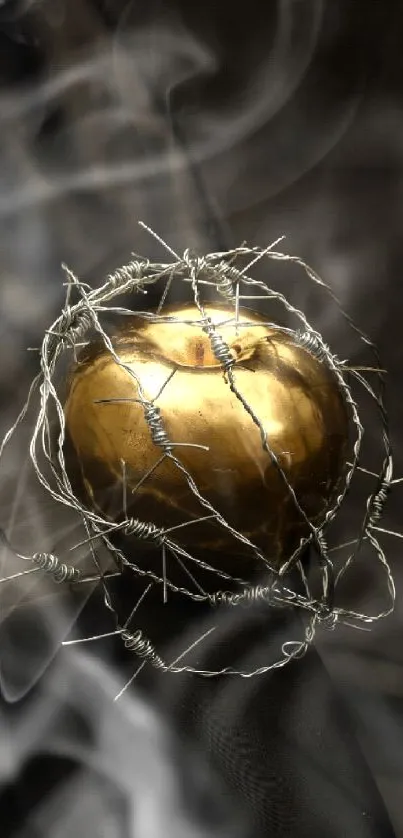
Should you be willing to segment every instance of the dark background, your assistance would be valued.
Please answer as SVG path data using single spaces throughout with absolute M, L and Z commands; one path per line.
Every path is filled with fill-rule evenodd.
M 202 252 L 248 243 L 264 245 L 285 233 L 284 249 L 305 259 L 329 282 L 358 323 L 378 342 L 388 375 L 388 395 L 397 476 L 403 475 L 401 376 L 403 161 L 403 13 L 398 0 L 289 0 L 285 2 L 235 4 L 225 0 L 213 3 L 54 0 L 15 2 L 0 2 L 0 365 L 1 427 L 7 429 L 22 401 L 38 359 L 26 347 L 37 346 L 63 301 L 61 262 L 67 262 L 82 279 L 96 283 L 135 251 L 161 259 L 161 248 L 137 226 L 141 218 L 179 251 L 191 246 Z M 21 704 L 2 704 L 0 726 L 1 835 L 131 835 L 272 835 L 403 835 L 401 788 L 403 771 L 401 710 L 403 691 L 401 541 L 386 536 L 384 543 L 397 581 L 396 614 L 367 634 L 345 628 L 322 634 L 311 654 L 280 673 L 246 681 L 138 680 L 139 689 L 121 704 L 111 702 L 130 666 L 114 645 L 77 648 L 77 656 L 59 656 L 48 674 Z M 18 445 L 2 474 L 2 525 L 17 540 L 40 544 L 62 526 L 50 504 L 24 488 L 25 448 Z M 259 614 L 250 626 L 244 613 L 223 620 L 222 633 L 233 645 L 234 664 L 250 666 L 293 629 L 290 623 Z M 355 359 L 356 346 L 341 335 L 334 310 L 291 273 L 284 272 L 284 285 L 341 356 Z M 364 559 L 351 584 L 353 597 L 370 608 L 380 580 L 368 571 Z M 15 669 L 28 667 L 40 637 L 27 644 L 32 627 L 28 616 L 11 648 Z M 385 526 L 400 531 L 402 487 L 391 496 Z M 94 601 L 82 617 L 83 631 L 97 625 L 101 605 Z M 217 648 L 206 645 L 202 663 L 206 668 L 217 663 Z M 180 611 L 175 629 L 186 635 L 186 616 Z M 149 703 L 158 705 L 158 721 L 150 714 Z

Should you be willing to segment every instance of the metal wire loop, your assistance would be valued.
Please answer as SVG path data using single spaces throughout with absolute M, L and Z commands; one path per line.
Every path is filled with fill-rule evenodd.
M 234 267 L 224 262 L 220 262 L 216 267 L 214 272 L 216 289 L 219 294 L 226 299 L 232 302 L 235 300 L 234 283 L 239 282 L 239 271 Z
M 173 446 L 164 428 L 160 410 L 153 402 L 144 402 L 143 405 L 144 415 L 150 430 L 152 440 L 154 444 L 160 447 L 167 452 L 172 451 Z
M 245 588 L 243 591 L 238 592 L 222 591 L 218 591 L 208 597 L 210 602 L 213 606 L 225 605 L 229 606 L 250 605 L 259 601 L 267 601 L 272 595 L 272 591 L 270 587 L 257 585 L 257 586 Z
M 129 518 L 124 525 L 124 531 L 126 535 L 135 537 L 142 540 L 154 542 L 161 545 L 165 539 L 165 534 L 163 529 L 158 527 L 150 522 L 144 522 L 134 518 Z
M 126 649 L 134 652 L 139 658 L 143 659 L 158 669 L 167 669 L 166 665 L 158 654 L 157 654 L 153 645 L 149 639 L 143 636 L 142 632 L 139 628 L 136 632 L 132 633 L 126 630 L 123 631 L 121 635 Z
M 64 310 L 62 316 L 60 326 L 62 338 L 72 344 L 83 336 L 87 330 L 91 329 L 92 323 L 91 313 L 85 310 L 80 312 L 72 312 L 68 305 Z
M 113 273 L 108 276 L 108 282 L 113 290 L 119 290 L 121 286 L 131 281 L 136 280 L 140 281 L 146 272 L 149 264 L 148 260 L 141 261 L 137 260 L 132 260 L 130 263 L 119 268 Z
M 335 358 L 330 351 L 328 346 L 320 341 L 316 335 L 312 332 L 307 332 L 297 331 L 295 334 L 295 338 L 299 345 L 311 353 L 318 361 L 325 362 L 330 357 Z
M 385 505 L 388 499 L 391 488 L 390 482 L 387 479 L 383 480 L 379 489 L 376 493 L 373 498 L 368 500 L 368 506 L 371 506 L 371 512 L 369 522 L 369 526 L 373 526 L 381 521 L 383 514 Z
M 212 323 L 211 318 L 206 318 L 205 325 L 203 329 L 208 335 L 213 353 L 217 360 L 225 371 L 227 371 L 236 364 L 236 359 L 232 354 L 227 343 L 223 339 L 216 331 Z
M 318 621 L 322 626 L 324 628 L 328 630 L 335 630 L 339 617 L 337 611 L 328 607 L 323 603 L 318 603 L 316 607 L 316 617 Z
M 77 582 L 81 577 L 81 572 L 79 569 L 61 562 L 59 558 L 53 554 L 44 552 L 40 552 L 33 554 L 32 561 L 46 574 L 52 577 L 54 581 L 59 584 L 64 583 L 70 583 Z

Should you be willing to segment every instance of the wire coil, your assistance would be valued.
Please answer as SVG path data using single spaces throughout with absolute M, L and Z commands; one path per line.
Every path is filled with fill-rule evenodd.
M 77 568 L 66 564 L 53 554 L 44 552 L 33 553 L 32 561 L 46 574 L 52 577 L 53 581 L 58 584 L 78 582 L 81 578 L 81 571 Z
M 370 383 L 353 368 L 345 367 L 332 352 L 304 313 L 289 301 L 281 290 L 274 290 L 265 283 L 250 276 L 250 268 L 262 258 L 299 266 L 312 284 L 325 291 L 338 308 L 341 317 L 372 353 L 373 346 L 342 309 L 330 288 L 300 259 L 263 248 L 241 246 L 226 253 L 214 253 L 199 257 L 188 250 L 180 257 L 155 234 L 149 231 L 168 250 L 175 261 L 152 263 L 137 257 L 108 276 L 101 288 L 91 289 L 68 272 L 70 287 L 63 310 L 47 332 L 42 344 L 40 370 L 22 410 L 0 447 L 0 454 L 26 414 L 33 393 L 38 395 L 40 404 L 29 450 L 32 463 L 39 482 L 55 501 L 74 511 L 89 531 L 94 532 L 115 557 L 119 568 L 130 566 L 130 562 L 108 537 L 108 533 L 119 531 L 149 543 L 163 554 L 161 576 L 133 565 L 133 572 L 163 586 L 165 596 L 168 589 L 213 606 L 272 605 L 304 609 L 310 621 L 303 642 L 289 640 L 282 646 L 283 658 L 275 664 L 259 668 L 259 672 L 286 664 L 306 649 L 313 639 L 317 624 L 332 630 L 339 621 L 355 625 L 371 623 L 392 613 L 395 596 L 393 578 L 384 552 L 376 536 L 392 484 L 392 461 L 388 422 L 382 395 L 375 392 Z M 125 522 L 115 524 L 95 508 L 89 509 L 74 495 L 65 466 L 63 450 L 66 429 L 63 403 L 58 395 L 55 374 L 58 359 L 64 350 L 73 347 L 91 329 L 119 362 L 115 348 L 101 321 L 108 304 L 120 293 L 144 291 L 147 285 L 157 285 L 162 280 L 164 287 L 161 303 L 153 317 L 157 322 L 173 281 L 181 283 L 181 300 L 190 288 L 193 293 L 193 302 L 200 316 L 194 324 L 208 336 L 212 353 L 224 372 L 224 378 L 265 439 L 266 450 L 271 453 L 260 417 L 252 409 L 235 380 L 237 360 L 204 307 L 204 291 L 217 294 L 231 307 L 231 322 L 238 322 L 239 308 L 247 300 L 274 300 L 297 321 L 294 329 L 285 329 L 296 343 L 333 371 L 348 410 L 355 437 L 351 444 L 352 452 L 345 483 L 319 529 L 312 526 L 311 534 L 284 564 L 276 577 L 267 559 L 262 584 L 253 586 L 243 579 L 223 573 L 180 549 L 171 538 L 171 531 L 187 525 L 189 521 L 165 531 L 153 523 L 129 517 L 124 503 Z M 359 467 L 363 429 L 350 379 L 355 386 L 363 386 L 375 404 L 381 429 L 380 441 L 384 463 L 379 472 L 377 486 L 368 499 L 355 549 L 347 559 L 341 559 L 339 570 L 328 545 L 328 530 L 348 494 L 351 482 Z M 364 614 L 340 607 L 337 586 L 365 539 L 371 548 L 387 586 L 388 602 L 379 614 Z M 161 411 L 155 401 L 138 392 L 135 400 L 141 404 L 152 441 L 162 452 L 153 470 L 168 456 L 172 465 L 180 469 L 197 502 L 219 526 L 225 527 L 249 549 L 255 546 L 222 516 L 205 498 L 176 452 L 176 447 L 194 443 L 170 440 Z M 39 552 L 28 559 L 57 584 L 70 584 L 84 579 L 80 570 L 67 564 L 51 553 Z M 133 633 L 124 628 L 121 635 L 125 646 L 145 661 L 162 670 L 174 669 L 165 664 L 150 641 L 139 630 Z M 233 591 L 216 590 L 207 594 L 188 568 L 195 565 L 201 570 L 215 572 L 217 580 L 227 579 L 240 589 Z M 169 562 L 178 561 L 195 586 L 195 591 L 171 584 L 167 578 L 166 555 L 169 551 Z M 313 586 L 301 567 L 300 556 L 304 545 L 313 545 L 312 555 L 318 572 Z M 51 459 L 47 442 L 50 410 L 56 413 L 59 435 L 55 459 Z M 288 563 L 301 572 L 298 592 L 287 588 Z M 120 315 L 134 313 L 113 303 L 111 309 Z M 73 287 L 79 299 L 75 305 L 70 305 L 70 292 Z M 108 609 L 113 611 L 112 599 L 104 595 Z M 264 315 L 264 323 L 271 322 L 270 312 Z M 289 485 L 290 497 L 296 498 L 293 488 Z M 106 582 L 102 576 L 102 584 L 106 592 Z M 143 481 L 149 478 L 150 472 L 146 472 Z
M 152 440 L 154 444 L 160 447 L 167 453 L 171 452 L 173 447 L 165 430 L 160 410 L 153 402 L 144 402 L 143 405 L 144 415 L 150 430 Z
M 153 542 L 160 545 L 164 543 L 165 539 L 165 533 L 163 529 L 158 527 L 150 522 L 144 522 L 134 518 L 129 518 L 124 524 L 123 528 L 126 535 L 133 536 L 142 540 Z
M 298 344 L 309 352 L 318 360 L 323 363 L 330 357 L 333 357 L 328 346 L 319 339 L 318 336 L 311 332 L 306 332 L 296 331 L 295 337 Z
M 227 343 L 223 339 L 216 331 L 210 318 L 206 318 L 206 323 L 203 329 L 208 335 L 213 353 L 215 357 L 222 367 L 226 373 L 235 364 L 236 359 L 232 354 Z
M 156 668 L 165 670 L 168 668 L 160 656 L 156 652 L 154 646 L 148 638 L 144 637 L 142 632 L 139 628 L 136 632 L 132 633 L 125 629 L 121 634 L 126 649 L 134 652 L 138 657 L 149 663 Z
M 216 276 L 215 281 L 217 292 L 224 298 L 232 303 L 235 299 L 234 284 L 239 283 L 239 271 L 235 267 L 224 262 L 220 263 L 222 264 L 217 265 L 216 269 L 218 276 Z

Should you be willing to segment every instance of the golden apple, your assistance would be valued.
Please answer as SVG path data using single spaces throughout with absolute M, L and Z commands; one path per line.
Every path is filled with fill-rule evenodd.
M 103 344 L 88 346 L 70 373 L 65 408 L 70 453 L 67 463 L 76 490 L 86 503 L 112 520 L 124 520 L 125 513 L 164 528 L 177 527 L 170 537 L 198 557 L 221 556 L 222 566 L 236 574 L 247 562 L 251 576 L 255 554 L 213 518 L 182 527 L 177 526 L 208 514 L 189 486 L 185 474 L 153 438 L 143 410 L 145 400 L 159 408 L 165 432 L 172 443 L 172 454 L 181 461 L 202 494 L 229 524 L 252 541 L 273 565 L 282 562 L 309 530 L 262 441 L 259 429 L 229 384 L 213 351 L 198 308 L 191 305 L 163 309 L 163 320 L 129 317 L 111 341 L 125 368 L 119 365 Z M 236 361 L 232 368 L 237 390 L 260 421 L 269 444 L 310 522 L 319 522 L 338 490 L 345 466 L 348 438 L 348 417 L 342 393 L 332 371 L 283 331 L 263 325 L 259 314 L 241 308 L 237 324 L 232 309 L 210 304 L 206 312 Z

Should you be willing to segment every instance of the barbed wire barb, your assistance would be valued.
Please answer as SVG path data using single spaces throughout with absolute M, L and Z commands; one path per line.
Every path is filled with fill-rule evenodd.
M 65 647 L 119 635 L 128 650 L 135 652 L 141 663 L 115 699 L 123 694 L 147 662 L 163 672 L 191 672 L 206 677 L 236 674 L 247 678 L 282 667 L 305 654 L 319 629 L 333 631 L 341 623 L 363 631 L 392 612 L 396 596 L 392 572 L 379 536 L 403 537 L 403 533 L 382 526 L 384 510 L 392 488 L 403 483 L 403 477 L 394 478 L 388 418 L 384 402 L 385 373 L 373 343 L 344 310 L 332 289 L 301 258 L 275 250 L 284 235 L 265 248 L 243 246 L 199 256 L 186 249 L 181 256 L 144 222 L 138 224 L 176 261 L 152 263 L 133 252 L 132 260 L 109 275 L 94 289 L 63 264 L 66 290 L 63 309 L 44 334 L 40 350 L 40 369 L 32 383 L 22 408 L 0 445 L 0 457 L 37 399 L 28 457 L 37 479 L 52 501 L 69 510 L 84 525 L 85 537 L 68 551 L 87 548 L 91 567 L 82 572 L 75 559 L 70 562 L 46 550 L 27 555 L 11 550 L 9 572 L 0 583 L 14 582 L 30 574 L 44 574 L 52 585 L 76 587 L 93 581 L 102 587 L 105 607 L 118 626 L 113 632 L 63 641 Z M 175 387 L 178 365 L 174 363 L 154 396 L 146 393 L 142 379 L 105 327 L 105 315 L 143 318 L 144 323 L 189 323 L 200 331 L 231 394 L 260 435 L 260 442 L 307 531 L 278 567 L 266 552 L 225 516 L 200 487 L 187 464 L 187 448 L 209 453 L 209 444 L 171 438 L 162 396 L 166 388 Z M 262 310 L 260 321 L 240 321 L 241 303 L 268 309 L 274 300 L 294 325 L 276 325 L 276 329 L 325 366 L 333 376 L 350 417 L 351 447 L 338 494 L 318 523 L 311 521 L 274 450 L 258 409 L 250 404 L 242 389 L 241 364 L 232 346 L 225 340 L 224 326 L 232 324 L 238 337 L 245 324 L 274 327 L 270 313 Z M 121 509 L 118 517 L 107 517 L 96 505 L 90 506 L 74 493 L 65 460 L 66 418 L 57 376 L 65 353 L 87 347 L 95 337 L 124 375 L 129 377 L 134 398 L 100 398 L 95 401 L 107 411 L 109 405 L 134 402 L 142 412 L 151 443 L 155 446 L 155 461 L 134 481 L 127 456 L 117 461 L 116 474 L 121 486 Z M 165 662 L 141 629 L 130 630 L 130 621 L 143 600 L 142 596 L 122 628 L 109 582 L 124 575 L 146 580 L 145 592 L 160 584 L 163 604 L 171 603 L 171 592 L 215 609 L 241 606 L 297 609 L 304 617 L 301 638 L 287 640 L 279 650 L 279 658 L 245 673 L 225 666 L 214 672 L 178 665 L 195 646 L 216 629 L 212 628 L 170 663 Z M 369 354 L 368 362 L 356 366 L 349 358 L 339 359 L 301 309 L 286 297 L 283 290 L 253 278 L 249 273 L 263 258 L 294 266 L 336 310 Z M 136 504 L 160 467 L 179 473 L 197 512 L 170 526 L 135 517 Z M 209 521 L 239 548 L 248 552 L 264 578 L 258 584 L 217 567 L 216 557 L 186 549 L 179 543 L 187 527 Z M 386 593 L 384 607 L 375 615 L 342 607 L 340 583 L 363 549 L 379 570 Z M 350 532 L 334 537 L 336 521 L 357 476 L 372 485 L 354 538 Z M 379 431 L 380 463 L 378 472 L 366 466 L 362 451 L 364 424 L 359 411 L 359 392 L 374 405 Z M 162 282 L 163 289 L 155 312 L 119 305 L 118 296 L 142 293 Z M 165 308 L 167 297 L 176 282 L 196 314 L 184 321 Z M 159 551 L 156 562 L 147 567 L 143 559 L 136 560 L 136 550 L 124 550 L 120 542 L 147 546 L 147 551 Z M 304 565 L 303 554 L 309 548 L 321 583 L 319 588 Z M 208 312 L 213 294 L 224 310 L 222 320 L 214 320 Z M 103 572 L 95 547 L 103 546 L 112 562 Z M 24 561 L 31 565 L 19 571 L 12 562 Z M 298 573 L 298 590 L 289 582 L 294 572 Z M 171 567 L 184 574 L 178 585 Z M 214 581 L 211 587 L 204 583 L 205 574 Z

